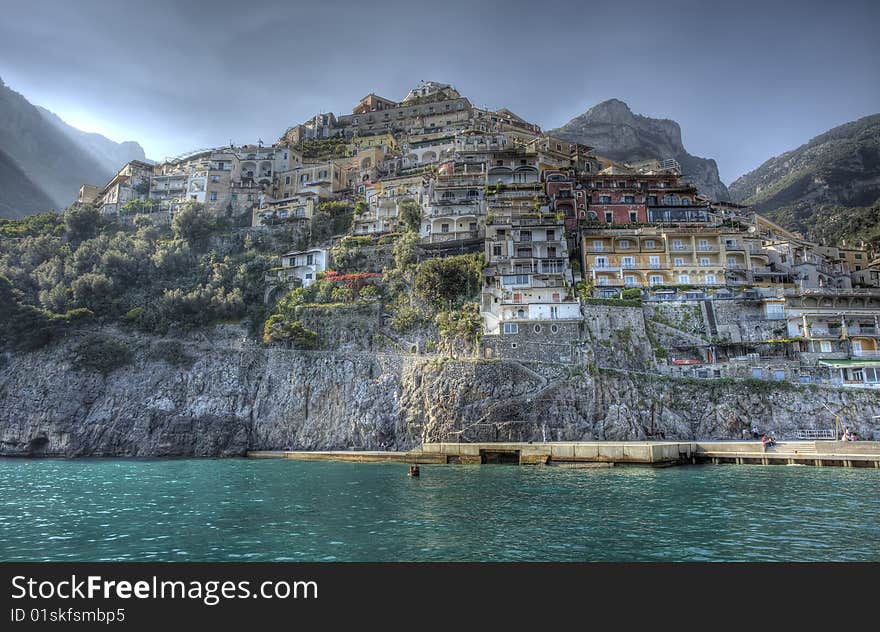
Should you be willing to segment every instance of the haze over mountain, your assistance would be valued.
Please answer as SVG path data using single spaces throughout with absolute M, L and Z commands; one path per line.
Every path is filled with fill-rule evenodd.
M 24 97 L 10 88 L 0 79 L 0 160 L 4 167 L 0 192 L 0 217 L 18 217 L 52 209 L 62 209 L 75 200 L 80 185 L 84 183 L 103 185 L 127 160 L 144 158 L 143 149 L 135 142 L 117 143 L 98 134 L 89 134 L 75 129 L 47 110 L 34 106 Z
M 677 122 L 667 119 L 657 119 L 634 114 L 626 103 L 617 99 L 610 99 L 596 105 L 559 128 L 550 130 L 549 134 L 594 147 L 597 154 L 619 162 L 633 162 L 657 158 L 662 159 L 672 158 L 678 161 L 687 180 L 696 185 L 701 193 L 717 201 L 729 200 L 729 194 L 725 185 L 721 182 L 715 160 L 693 156 L 686 151 L 682 144 L 681 129 Z
M 753 171 L 744 175 L 731 184 L 730 191 L 733 200 L 750 205 L 786 227 L 800 231 L 811 238 L 831 243 L 841 239 L 852 241 L 864 240 L 880 246 L 880 114 L 875 114 L 833 128 L 797 148 L 770 159 Z

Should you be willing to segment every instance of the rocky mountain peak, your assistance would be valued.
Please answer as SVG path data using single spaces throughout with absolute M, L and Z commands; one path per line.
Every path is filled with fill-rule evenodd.
M 702 193 L 715 200 L 728 200 L 729 196 L 725 186 L 720 180 L 715 160 L 692 156 L 683 148 L 680 124 L 670 119 L 658 119 L 635 114 L 625 102 L 619 99 L 609 99 L 592 107 L 563 126 L 547 133 L 569 140 L 586 144 L 595 148 L 597 154 L 620 162 L 634 162 L 643 160 L 673 158 L 681 164 L 684 177 L 695 184 Z

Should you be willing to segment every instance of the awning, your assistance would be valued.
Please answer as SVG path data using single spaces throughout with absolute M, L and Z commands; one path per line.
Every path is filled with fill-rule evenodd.
M 840 359 L 842 360 L 820 360 L 818 365 L 834 368 L 866 367 L 880 367 L 880 360 Z

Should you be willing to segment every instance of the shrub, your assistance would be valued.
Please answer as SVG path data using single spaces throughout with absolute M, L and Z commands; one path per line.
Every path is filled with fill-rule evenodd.
M 431 259 L 421 264 L 415 277 L 414 288 L 416 295 L 436 309 L 450 309 L 463 301 L 475 296 L 479 292 L 481 285 L 482 258 L 471 255 L 461 255 L 452 257 Z
M 73 366 L 76 370 L 81 370 L 98 372 L 105 376 L 117 369 L 129 364 L 132 360 L 132 353 L 129 347 L 119 339 L 97 335 L 92 335 L 78 345 L 75 351 Z
M 162 361 L 174 366 L 190 367 L 195 363 L 195 358 L 185 352 L 180 343 L 169 340 L 162 340 L 153 345 L 148 355 L 150 359 Z
M 286 341 L 291 343 L 294 348 L 299 349 L 313 349 L 317 347 L 318 338 L 317 332 L 307 329 L 301 321 L 287 322 L 282 314 L 273 314 L 266 322 L 263 336 L 264 342 L 269 343 L 279 341 Z

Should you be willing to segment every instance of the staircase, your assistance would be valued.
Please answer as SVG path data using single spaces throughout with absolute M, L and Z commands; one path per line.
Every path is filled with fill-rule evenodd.
M 815 441 L 791 441 L 787 442 L 783 441 L 778 443 L 775 447 L 766 449 L 766 453 L 787 453 L 785 454 L 795 453 L 799 455 L 814 455 L 818 453 Z

